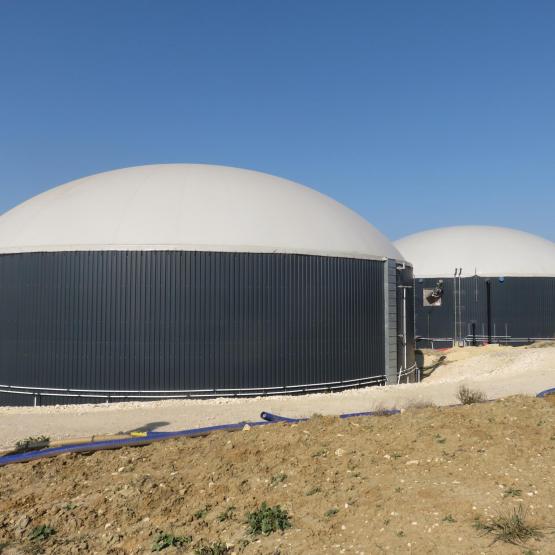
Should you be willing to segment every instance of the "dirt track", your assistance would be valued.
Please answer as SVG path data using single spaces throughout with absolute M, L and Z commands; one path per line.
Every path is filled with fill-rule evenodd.
M 88 455 L 70 455 L 44 461 L 0 468 L 0 541 L 9 544 L 3 553 L 149 553 L 158 530 L 192 537 L 192 543 L 180 551 L 190 552 L 204 542 L 226 541 L 235 553 L 270 555 L 336 553 L 438 553 L 442 554 L 497 553 L 555 553 L 555 535 L 548 530 L 555 525 L 555 403 L 529 397 L 514 397 L 491 403 L 461 407 L 410 409 L 400 415 L 342 420 L 320 416 L 295 426 L 281 424 L 231 433 L 221 432 L 205 438 L 173 440 L 144 447 Z M 520 505 L 526 508 L 528 520 L 546 531 L 542 541 L 531 540 L 525 548 L 492 542 L 473 527 L 474 519 L 503 512 Z M 291 515 L 293 528 L 258 539 L 247 535 L 244 515 L 264 501 L 284 507 Z M 56 533 L 44 541 L 27 539 L 32 528 L 44 523 L 54 528 Z M 231 518 L 220 522 L 218 516 L 235 506 Z M 165 553 L 180 552 L 170 547 Z

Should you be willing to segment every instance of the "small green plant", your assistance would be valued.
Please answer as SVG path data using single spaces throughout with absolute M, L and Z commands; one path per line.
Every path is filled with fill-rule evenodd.
M 224 511 L 218 515 L 217 519 L 219 522 L 223 522 L 229 520 L 231 520 L 234 516 L 235 511 L 235 507 L 234 506 L 230 506 Z
M 446 442 L 446 438 L 442 437 L 440 434 L 436 434 L 435 438 L 437 443 L 444 444 Z
M 306 492 L 306 496 L 311 496 L 317 493 L 321 492 L 321 488 L 319 487 L 315 487 Z
M 172 534 L 166 533 L 159 533 L 153 544 L 151 552 L 158 552 L 163 550 L 169 547 L 181 547 L 188 544 L 192 541 L 192 536 L 177 536 Z
M 16 442 L 16 450 L 20 452 L 25 452 L 29 451 L 38 450 L 48 447 L 50 443 L 50 438 L 46 436 L 42 435 L 35 437 L 31 436 L 24 439 Z
M 210 545 L 202 545 L 198 547 L 194 550 L 195 555 L 227 555 L 231 553 L 231 549 L 227 547 L 225 543 L 221 542 L 217 542 Z
M 466 405 L 483 402 L 487 399 L 484 393 L 478 390 L 473 390 L 468 387 L 462 384 L 457 391 L 457 398 L 461 404 Z
M 64 510 L 68 510 L 69 511 L 74 509 L 78 506 L 76 504 L 69 502 L 70 503 L 66 503 L 63 507 Z
M 518 546 L 522 546 L 530 539 L 540 539 L 544 536 L 539 528 L 527 522 L 525 511 L 521 505 L 505 515 L 499 515 L 484 523 L 478 516 L 475 520 L 474 527 L 484 535 L 492 535 L 493 539 L 492 544 L 498 541 Z
M 393 459 L 397 459 L 402 457 L 403 456 L 399 453 L 395 452 L 391 455 Z
M 286 474 L 282 472 L 278 474 L 273 476 L 272 476 L 270 484 L 272 486 L 274 486 L 285 481 L 287 478 L 287 474 Z
M 48 525 L 41 525 L 34 528 L 33 529 L 30 534 L 29 537 L 30 540 L 42 541 L 46 540 L 50 537 L 56 533 L 55 529 Z
M 404 531 L 402 529 L 395 534 L 399 537 L 404 537 L 405 535 Z
M 268 535 L 279 530 L 279 532 L 291 527 L 291 522 L 287 511 L 281 509 L 279 505 L 270 508 L 264 501 L 258 509 L 248 514 L 247 515 L 248 532 L 253 535 Z
M 313 456 L 311 457 L 315 458 L 319 457 L 324 456 L 327 454 L 327 450 L 325 449 L 321 449 L 311 455 Z
M 194 518 L 198 520 L 200 519 L 204 519 L 204 518 L 208 513 L 210 511 L 211 507 L 210 505 L 206 505 L 204 508 L 200 509 L 193 514 Z
M 335 516 L 339 511 L 339 509 L 337 508 L 332 508 L 325 512 L 325 516 L 329 518 L 330 517 Z
M 455 523 L 456 521 L 456 520 L 451 514 L 447 514 L 442 520 L 444 522 L 451 523 Z
M 395 490 L 396 493 L 400 493 L 402 492 L 402 488 L 400 487 L 396 487 Z
M 503 493 L 503 497 L 520 497 L 523 491 L 512 486 L 506 489 Z

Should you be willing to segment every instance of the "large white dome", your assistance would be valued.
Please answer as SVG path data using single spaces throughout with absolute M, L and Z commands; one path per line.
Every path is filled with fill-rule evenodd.
M 128 168 L 94 175 L 54 188 L 23 203 L 0 217 L 0 253 L 100 250 L 179 250 L 307 254 L 359 258 L 402 258 L 389 240 L 359 215 L 325 195 L 290 181 L 258 172 L 228 167 L 191 164 L 164 164 Z
M 456 226 L 435 229 L 413 234 L 393 242 L 403 256 L 413 265 L 415 277 L 448 277 L 453 275 L 456 268 L 462 268 L 462 276 L 467 277 L 477 275 L 485 277 L 516 276 L 555 276 L 555 244 L 548 240 L 532 234 L 509 228 L 486 226 Z

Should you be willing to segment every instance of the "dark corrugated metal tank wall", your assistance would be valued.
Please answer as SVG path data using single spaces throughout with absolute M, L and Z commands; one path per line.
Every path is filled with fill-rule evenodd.
M 277 387 L 354 379 L 384 375 L 384 336 L 383 261 L 280 254 L 265 254 L 147 251 L 143 252 L 71 252 L 0 255 L 0 383 L 25 386 L 120 390 L 125 389 L 169 390 Z
M 487 278 L 476 276 L 461 279 L 461 296 L 462 328 L 463 336 L 471 337 L 474 323 L 477 336 L 487 336 L 487 305 L 486 280 L 490 280 L 491 294 L 491 315 L 492 335 L 503 336 L 507 335 L 511 338 L 525 339 L 530 338 L 553 338 L 555 334 L 555 278 L 545 277 L 506 277 L 502 282 L 496 277 Z M 415 281 L 415 310 L 416 334 L 423 337 L 454 338 L 454 301 L 453 278 L 444 278 L 444 293 L 441 307 L 423 306 L 423 288 L 434 288 L 438 279 L 427 278 Z

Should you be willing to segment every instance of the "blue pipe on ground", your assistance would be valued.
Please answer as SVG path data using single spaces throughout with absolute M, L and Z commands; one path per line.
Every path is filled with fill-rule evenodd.
M 296 423 L 305 421 L 309 418 L 290 418 L 263 411 L 260 415 L 263 421 L 253 422 L 245 422 L 234 424 L 228 424 L 192 429 L 170 432 L 148 432 L 145 437 L 111 440 L 68 446 L 49 448 L 37 451 L 7 455 L 0 457 L 0 466 L 51 457 L 67 453 L 74 453 L 113 449 L 128 446 L 140 446 L 167 439 L 181 437 L 193 437 L 205 435 L 217 431 L 235 431 L 243 429 L 246 424 L 251 427 L 267 425 L 274 423 Z M 390 410 L 350 413 L 345 413 L 338 416 L 343 419 L 353 417 L 400 414 L 400 410 L 395 409 Z M 550 394 L 555 394 L 555 387 L 538 393 L 536 397 L 543 397 Z
M 348 413 L 339 415 L 339 418 L 347 418 L 363 416 L 387 416 L 396 414 L 400 414 L 401 411 L 397 409 L 385 409 L 385 410 L 366 412 Z
M 262 411 L 260 416 L 263 420 L 269 423 L 285 422 L 292 423 L 296 423 L 308 420 L 308 418 L 291 418 L 273 414 L 268 412 Z
M 26 462 L 42 458 L 52 457 L 62 454 L 69 453 L 88 452 L 100 450 L 114 449 L 126 446 L 137 446 L 146 445 L 158 441 L 179 437 L 195 437 L 205 435 L 217 431 L 233 431 L 240 430 L 247 424 L 252 427 L 270 424 L 270 422 L 246 422 L 234 424 L 229 424 L 169 432 L 148 432 L 145 437 L 130 438 L 95 442 L 44 449 L 39 451 L 34 451 L 7 455 L 0 457 L 0 466 L 21 462 Z
M 146 445 L 156 441 L 180 437 L 192 437 L 205 435 L 218 431 L 234 431 L 241 430 L 246 425 L 252 427 L 266 425 L 274 423 L 296 423 L 305 421 L 309 418 L 290 418 L 263 411 L 260 416 L 264 420 L 255 422 L 243 422 L 235 424 L 228 424 L 169 432 L 160 432 L 154 431 L 150 432 L 144 437 L 131 438 L 93 442 L 82 444 L 43 449 L 43 450 L 11 454 L 0 457 L 0 466 L 51 457 L 67 453 L 74 453 L 113 449 L 128 446 L 137 446 Z M 398 414 L 399 410 L 394 409 L 386 411 L 350 413 L 338 415 L 341 419 L 360 416 L 371 416 L 387 414 Z
M 375 411 L 369 412 L 365 412 L 347 413 L 339 415 L 339 418 L 345 419 L 346 418 L 365 416 L 375 416 L 399 414 L 401 411 L 397 409 L 389 409 L 385 410 Z M 262 412 L 260 415 L 262 419 L 268 422 L 282 422 L 295 423 L 309 420 L 307 418 L 290 418 L 277 415 L 267 412 Z

